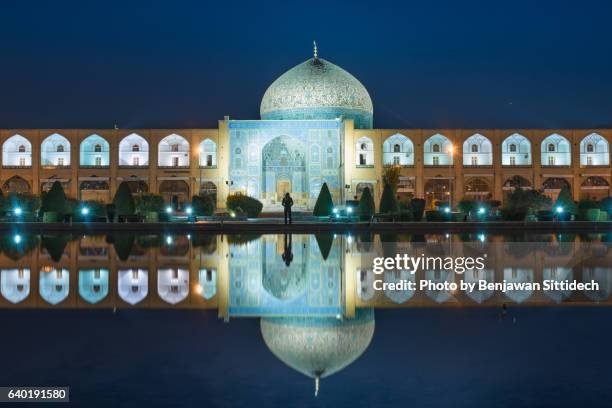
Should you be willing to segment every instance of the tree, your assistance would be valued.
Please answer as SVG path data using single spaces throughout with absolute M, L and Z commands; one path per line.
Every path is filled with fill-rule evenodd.
M 361 220 L 367 221 L 371 219 L 375 211 L 375 205 L 373 197 L 368 186 L 363 191 L 359 202 L 358 209 L 358 214 Z
M 562 208 L 562 211 L 569 214 L 577 214 L 577 208 L 576 204 L 573 200 L 571 193 L 568 186 L 564 185 L 561 190 L 559 194 L 555 203 L 555 208 Z
M 416 221 L 421 221 L 423 216 L 424 210 L 426 205 L 426 201 L 423 199 L 419 198 L 415 198 L 411 200 L 411 206 L 413 214 L 413 220 Z
M 41 212 L 54 212 L 59 214 L 63 214 L 67 212 L 68 208 L 67 201 L 62 185 L 59 181 L 55 181 L 51 188 L 48 192 L 43 194 L 41 202 Z
M 212 197 L 209 195 L 205 195 L 201 196 L 192 196 L 192 207 L 194 215 L 209 216 L 213 215 L 215 208 L 215 204 Z
M 328 216 L 332 214 L 334 205 L 332 199 L 327 183 L 323 183 L 318 197 L 313 210 L 313 216 Z
M 138 213 L 142 213 L 153 212 L 159 213 L 164 211 L 164 200 L 162 196 L 158 194 L 148 193 L 142 193 L 135 201 L 135 207 Z
M 390 183 L 385 183 L 379 206 L 379 212 L 384 214 L 398 212 L 398 205 L 393 188 Z
M 399 182 L 401 168 L 397 165 L 391 165 L 393 166 L 386 167 L 383 174 L 383 184 L 389 184 L 394 194 L 396 193 Z
M 115 206 L 116 214 L 121 215 L 133 215 L 135 211 L 135 204 L 133 196 L 128 183 L 124 181 L 119 186 L 117 190 L 113 199 L 113 203 Z
M 540 191 L 534 190 L 526 190 L 518 188 L 507 193 L 505 201 L 505 205 L 502 211 L 505 220 L 524 220 L 525 216 L 529 214 L 534 214 L 541 210 L 549 209 L 551 205 L 551 199 Z

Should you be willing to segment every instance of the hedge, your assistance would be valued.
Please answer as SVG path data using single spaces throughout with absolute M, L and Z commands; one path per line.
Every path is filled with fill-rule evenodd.
M 243 213 L 250 218 L 256 218 L 261 212 L 263 208 L 263 204 L 258 200 L 252 197 L 246 195 L 238 194 L 232 194 L 227 197 L 226 203 L 228 210 L 232 211 L 238 214 Z

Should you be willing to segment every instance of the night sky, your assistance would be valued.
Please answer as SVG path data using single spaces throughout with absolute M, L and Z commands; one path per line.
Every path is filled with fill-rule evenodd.
M 259 119 L 259 103 L 267 86 L 282 73 L 312 56 L 312 40 L 318 40 L 321 56 L 348 70 L 366 86 L 374 101 L 374 126 L 382 128 L 432 127 L 612 127 L 612 45 L 611 36 L 612 6 L 611 2 L 517 1 L 508 2 L 438 1 L 399 2 L 375 1 L 244 1 L 25 1 L 5 0 L 0 7 L 0 128 L 60 127 L 109 128 L 116 122 L 120 127 L 214 127 L 225 114 L 238 119 Z

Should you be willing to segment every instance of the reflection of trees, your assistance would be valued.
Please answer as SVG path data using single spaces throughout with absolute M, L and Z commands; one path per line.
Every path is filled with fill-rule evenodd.
M 324 260 L 327 260 L 331 250 L 333 243 L 334 238 L 332 233 L 318 233 L 320 234 L 315 234 L 315 238 L 322 256 Z
M 207 254 L 214 254 L 217 249 L 217 242 L 216 235 L 202 234 L 194 234 L 191 239 L 193 247 L 201 247 L 203 252 Z
M 128 259 L 132 252 L 135 240 L 135 235 L 131 234 L 117 234 L 113 236 L 113 244 L 119 260 L 124 261 Z
M 41 245 L 47 252 L 53 261 L 59 262 L 64 252 L 66 246 L 69 241 L 69 235 L 43 235 L 41 239 Z
M 246 244 L 250 242 L 254 241 L 260 238 L 262 234 L 234 234 L 230 235 L 227 235 L 227 240 L 228 244 L 239 245 Z
M 4 234 L 0 240 L 0 251 L 9 258 L 15 261 L 19 260 L 24 256 L 30 254 L 34 248 L 38 246 L 39 242 L 39 237 L 34 235 L 28 235 L 20 236 L 20 242 L 15 242 L 16 235 L 12 235 Z

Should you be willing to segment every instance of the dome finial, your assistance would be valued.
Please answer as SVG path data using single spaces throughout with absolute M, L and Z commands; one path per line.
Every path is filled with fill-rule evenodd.
M 318 49 L 316 41 L 313 41 L 313 49 L 314 59 L 318 59 Z

